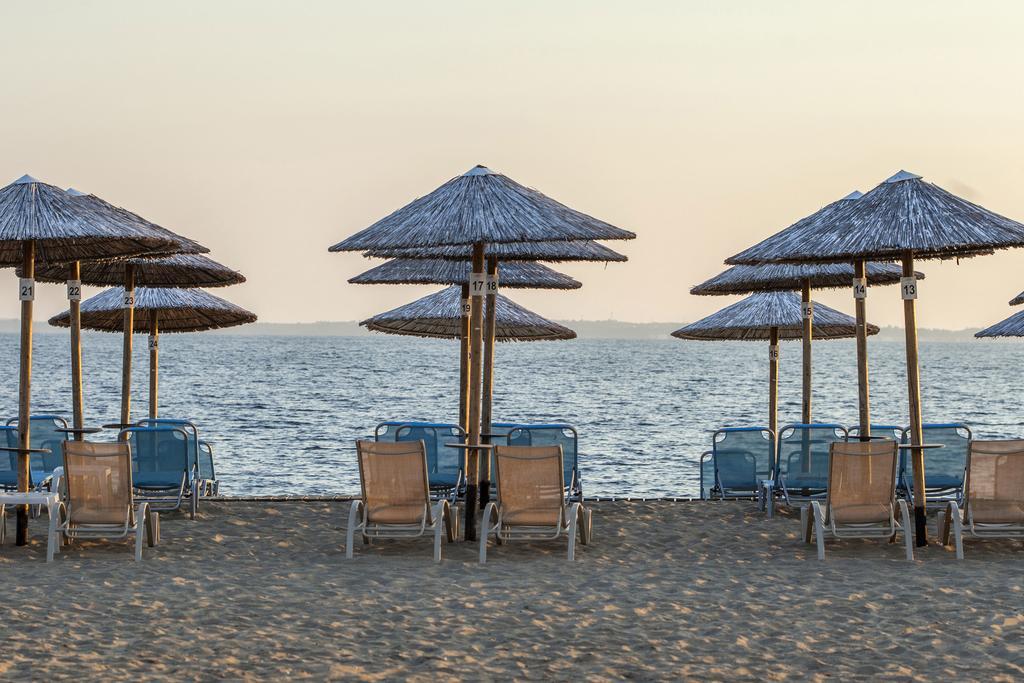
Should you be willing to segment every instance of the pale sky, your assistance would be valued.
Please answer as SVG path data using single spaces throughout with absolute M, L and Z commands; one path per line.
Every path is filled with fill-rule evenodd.
M 275 322 L 360 319 L 435 290 L 429 287 L 347 285 L 346 279 L 376 264 L 357 255 L 328 254 L 327 247 L 481 162 L 574 207 L 637 233 L 636 241 L 609 244 L 630 256 L 628 264 L 558 266 L 585 283 L 574 293 L 512 292 L 512 298 L 544 315 L 560 319 L 691 321 L 736 299 L 690 296 L 687 289 L 722 270 L 722 260 L 853 190 L 866 191 L 902 167 L 1002 214 L 1024 221 L 1024 97 L 1023 5 L 1015 2 L 539 2 L 245 2 L 7 2 L 0 9 L 0 63 L 4 63 L 0 185 L 27 173 L 56 185 L 89 191 L 208 245 L 212 257 L 245 273 L 248 283 L 216 292 Z M 925 262 L 918 317 L 921 326 L 957 328 L 990 324 L 1012 314 L 1006 302 L 1024 288 L 1024 251 L 954 263 Z M 880 325 L 902 323 L 898 291 L 877 289 L 869 299 L 869 318 Z M 63 286 L 39 287 L 37 319 L 65 308 Z M 13 273 L 0 273 L 0 317 L 17 317 Z M 850 294 L 825 294 L 820 300 L 852 313 Z

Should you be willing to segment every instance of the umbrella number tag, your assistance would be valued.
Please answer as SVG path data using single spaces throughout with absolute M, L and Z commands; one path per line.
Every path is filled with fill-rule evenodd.
M 858 279 L 856 277 L 853 281 L 853 293 L 855 299 L 867 299 L 867 282 L 865 278 Z
M 487 291 L 487 276 L 482 273 L 471 273 L 469 280 L 469 291 L 471 296 L 483 296 Z
M 70 301 L 81 301 L 81 280 L 67 280 L 67 299 Z
M 34 301 L 34 279 L 30 278 L 19 278 L 19 297 L 20 301 Z
M 498 284 L 498 274 L 492 275 L 486 275 L 486 295 L 497 295 L 499 287 Z
M 901 294 L 903 300 L 916 300 L 918 296 L 917 280 L 916 277 L 903 277 L 901 280 Z
M 135 301 L 134 292 L 130 293 L 125 293 L 123 296 L 123 308 L 129 308 L 134 307 Z
M 769 345 L 769 359 L 772 361 L 777 361 L 779 358 L 779 349 L 778 345 Z
M 801 307 L 802 311 L 803 319 L 808 320 L 813 318 L 813 302 L 803 302 Z
M 469 318 L 471 311 L 471 304 L 469 298 L 462 298 L 461 301 L 461 314 L 463 318 Z
M 154 336 L 155 335 L 150 335 L 148 339 L 149 341 L 149 350 L 154 351 L 158 349 L 158 337 Z

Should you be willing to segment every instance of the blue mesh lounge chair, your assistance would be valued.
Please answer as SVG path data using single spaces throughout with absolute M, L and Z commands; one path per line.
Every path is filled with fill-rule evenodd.
M 0 490 L 9 491 L 17 490 L 17 453 L 12 452 L 0 453 Z M 18 436 L 16 428 L 11 426 L 1 426 L 0 430 L 5 431 L 7 442 L 10 445 L 12 438 L 16 444 Z
M 190 518 L 194 519 L 197 507 L 197 497 L 192 486 L 191 469 L 189 465 L 189 434 L 182 429 L 171 425 L 132 426 L 121 431 L 121 438 L 126 439 L 131 449 L 133 472 L 133 486 L 150 505 L 151 510 L 162 511 L 171 511 L 180 509 L 184 497 L 190 498 Z
M 50 453 L 30 453 L 30 483 L 33 488 L 39 489 L 48 484 L 55 468 L 63 466 L 62 443 L 67 440 L 67 434 L 55 430 L 68 427 L 66 420 L 59 415 L 30 415 L 30 448 L 38 448 L 49 449 Z M 12 429 L 6 434 L 8 447 L 18 447 L 19 443 L 17 427 L 18 419 L 13 417 L 6 425 Z
M 189 438 L 188 448 L 189 454 L 189 467 L 192 474 L 190 485 L 196 488 L 200 496 L 206 495 L 213 490 L 215 482 L 213 474 L 212 448 L 199 438 L 198 429 L 194 423 L 188 420 L 172 418 L 146 418 L 137 422 L 141 426 L 154 426 L 161 425 L 177 427 L 185 431 Z M 204 453 L 203 444 L 207 446 L 208 452 Z
M 963 423 L 931 423 L 923 425 L 924 444 L 943 444 L 943 448 L 924 450 L 926 497 L 929 503 L 934 502 L 943 506 L 951 500 L 963 505 L 963 494 L 968 452 L 972 436 L 971 430 Z M 913 501 L 913 472 L 910 449 L 902 449 L 899 478 L 901 491 L 909 500 Z M 902 439 L 903 443 L 909 443 L 909 427 L 903 431 Z
M 198 460 L 197 464 L 198 468 L 199 479 L 204 485 L 204 495 L 219 495 L 219 481 L 216 476 L 212 446 L 209 442 L 201 440 L 199 442 Z
M 375 430 L 375 440 L 383 442 L 398 442 L 423 441 L 426 450 L 429 485 L 432 495 L 453 501 L 459 494 L 464 484 L 464 471 L 463 466 L 464 452 L 460 449 L 447 447 L 447 444 L 458 444 L 465 443 L 466 434 L 459 425 L 444 423 L 388 421 L 378 424 Z
M 824 499 L 828 490 L 830 447 L 832 443 L 848 441 L 847 429 L 839 424 L 822 423 L 798 424 L 785 425 L 779 432 L 776 466 L 778 473 L 776 487 L 788 506 L 792 506 L 794 502 Z
M 770 429 L 759 426 L 722 428 L 714 432 L 712 440 L 712 469 L 713 475 L 710 496 L 718 499 L 739 498 L 762 498 L 762 482 L 773 480 L 775 437 Z
M 583 493 L 578 458 L 578 433 L 573 426 L 563 423 L 533 424 L 497 423 L 492 426 L 492 434 L 499 434 L 507 430 L 505 440 L 509 446 L 561 446 L 563 455 L 564 481 L 569 500 L 581 500 Z M 494 456 L 492 451 L 492 479 L 496 480 Z M 492 444 L 505 445 L 499 438 L 492 438 Z
M 701 500 L 711 500 L 715 485 L 713 451 L 709 450 L 703 452 L 700 457 L 699 466 L 699 474 L 700 496 Z

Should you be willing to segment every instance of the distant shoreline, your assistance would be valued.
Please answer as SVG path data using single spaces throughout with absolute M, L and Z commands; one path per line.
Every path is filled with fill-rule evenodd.
M 250 336 L 328 336 L 361 337 L 372 334 L 353 321 L 325 321 L 310 323 L 283 323 L 259 322 L 241 327 L 209 332 L 208 334 L 224 334 Z M 561 320 L 557 321 L 575 330 L 581 339 L 658 340 L 668 339 L 670 333 L 686 323 L 634 323 L 610 320 L 601 321 L 585 320 Z M 923 328 L 917 332 L 921 341 L 971 341 L 978 328 L 954 330 Z M 871 339 L 881 341 L 904 341 L 903 327 L 882 327 L 880 334 Z M 0 333 L 18 333 L 20 323 L 14 319 L 0 319 Z M 49 333 L 66 334 L 65 330 L 51 327 L 44 321 L 35 321 L 34 326 L 36 333 L 43 334 Z

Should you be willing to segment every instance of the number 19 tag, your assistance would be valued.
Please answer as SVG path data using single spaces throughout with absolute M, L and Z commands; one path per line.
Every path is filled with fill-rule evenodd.
M 471 296 L 482 296 L 486 293 L 487 285 L 487 276 L 482 273 L 471 273 L 469 280 L 469 291 Z
M 469 298 L 462 298 L 461 301 L 461 313 L 462 317 L 469 317 L 471 312 L 471 304 Z
M 67 299 L 70 301 L 81 301 L 81 280 L 67 280 Z
M 20 301 L 34 301 L 34 280 L 31 278 L 19 278 L 19 297 Z
M 134 307 L 135 303 L 135 298 L 133 292 L 125 292 L 122 299 L 123 308 L 127 308 Z
M 853 293 L 855 299 L 866 299 L 867 295 L 867 283 L 866 278 L 855 278 L 853 281 Z
M 901 294 L 903 300 L 914 300 L 918 299 L 917 281 L 916 277 L 901 277 Z

